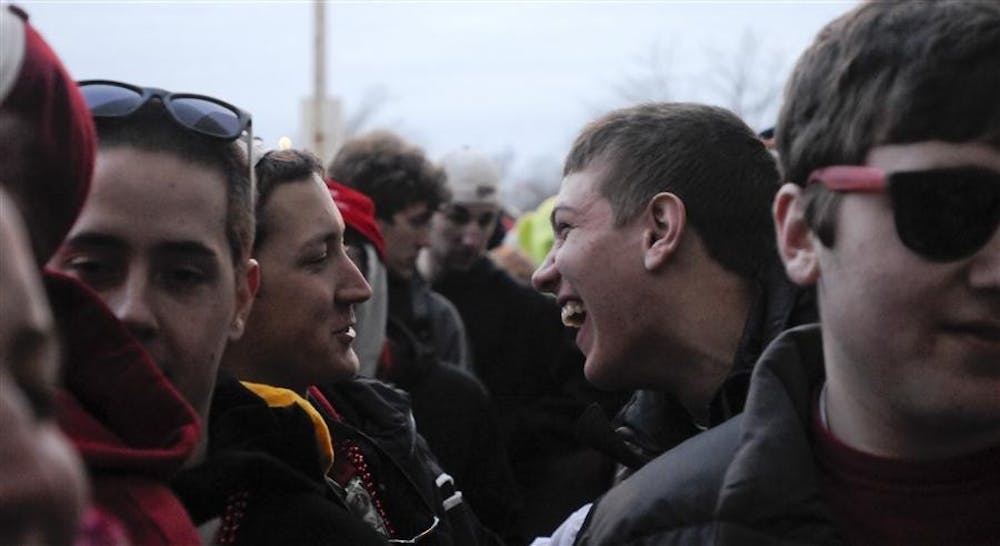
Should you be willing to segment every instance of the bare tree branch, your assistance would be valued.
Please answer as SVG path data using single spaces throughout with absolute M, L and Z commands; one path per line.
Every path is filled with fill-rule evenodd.
M 365 92 L 357 106 L 346 117 L 344 124 L 345 136 L 349 138 L 365 130 L 376 116 L 390 100 L 390 95 L 382 84 L 370 87 Z
M 746 29 L 734 49 L 711 45 L 705 48 L 706 61 L 698 72 L 692 75 L 679 74 L 673 58 L 678 50 L 674 40 L 669 47 L 663 47 L 657 42 L 652 43 L 642 54 L 637 56 L 631 70 L 612 88 L 617 96 L 631 103 L 650 101 L 689 100 L 725 106 L 740 116 L 751 126 L 760 129 L 773 125 L 780 96 L 785 58 L 780 52 L 767 48 L 765 42 L 752 30 Z
M 751 125 L 760 128 L 772 125 L 776 112 L 782 84 L 781 68 L 784 63 L 782 55 L 775 51 L 764 49 L 762 40 L 751 30 L 747 29 L 743 33 L 736 49 L 731 51 L 724 51 L 717 48 L 709 48 L 707 54 L 712 61 L 708 64 L 708 73 L 704 76 L 709 88 L 715 92 L 721 104 L 729 108 Z
M 505 184 L 501 191 L 504 205 L 516 212 L 520 212 L 533 209 L 547 197 L 554 195 L 558 192 L 562 176 L 562 167 L 560 159 L 550 155 L 543 155 L 530 158 L 524 165 L 517 169 L 517 172 L 505 177 Z
M 624 81 L 613 86 L 618 96 L 631 103 L 670 100 L 672 95 L 674 74 L 672 68 L 674 47 L 664 47 L 660 42 L 653 42 L 642 54 L 637 55 L 633 63 L 634 68 L 632 72 L 624 77 Z

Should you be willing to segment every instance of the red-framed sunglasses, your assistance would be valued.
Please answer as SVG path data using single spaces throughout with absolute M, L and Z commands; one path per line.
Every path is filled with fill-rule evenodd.
M 928 260 L 940 262 L 954 261 L 973 255 L 987 243 L 1000 225 L 1000 172 L 978 167 L 962 167 L 912 171 L 887 172 L 878 168 L 863 166 L 831 166 L 814 171 L 807 180 L 807 185 L 819 183 L 831 190 L 841 192 L 886 192 L 892 203 L 897 234 L 907 248 Z

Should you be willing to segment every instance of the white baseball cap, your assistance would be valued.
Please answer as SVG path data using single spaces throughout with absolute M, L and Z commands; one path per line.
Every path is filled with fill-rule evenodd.
M 499 205 L 498 189 L 500 178 L 500 172 L 496 164 L 488 157 L 467 147 L 448 154 L 442 158 L 440 163 L 446 175 L 446 183 L 452 194 L 452 202 L 460 204 L 482 204 Z

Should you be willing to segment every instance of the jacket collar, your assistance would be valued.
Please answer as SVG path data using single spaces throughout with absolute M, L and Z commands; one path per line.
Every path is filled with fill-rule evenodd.
M 736 522 L 751 528 L 764 529 L 788 542 L 818 544 L 839 543 L 830 512 L 823 500 L 813 459 L 809 432 L 813 395 L 824 379 L 821 335 L 819 325 L 813 324 L 786 331 L 769 346 L 756 366 L 740 429 L 739 447 L 726 472 L 715 514 L 720 521 Z M 722 526 L 719 532 L 724 535 L 726 527 Z
M 711 402 L 709 408 L 709 426 L 714 426 L 741 412 L 744 406 L 753 369 L 759 357 L 769 342 L 790 326 L 817 321 L 813 290 L 800 288 L 787 279 L 780 264 L 775 263 L 768 266 L 755 282 L 755 294 L 734 359 L 732 368 Z M 698 430 L 684 408 L 665 393 L 649 390 L 639 390 L 614 420 L 620 432 L 649 455 L 655 456 L 696 434 Z

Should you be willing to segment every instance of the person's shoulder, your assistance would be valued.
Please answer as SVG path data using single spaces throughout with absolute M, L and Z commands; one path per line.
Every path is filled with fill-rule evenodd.
M 455 305 L 446 297 L 435 290 L 429 290 L 429 300 L 432 314 L 436 316 L 442 316 L 453 317 L 455 321 L 461 323 L 461 319 L 460 314 Z
M 327 385 L 322 388 L 323 393 L 335 393 L 340 401 L 349 403 L 356 408 L 403 414 L 409 414 L 411 406 L 410 395 L 405 391 L 395 387 L 390 384 L 377 379 L 358 376 L 349 380 Z
M 470 270 L 464 274 L 472 279 L 478 280 L 477 284 L 514 293 L 523 292 L 536 292 L 531 286 L 515 278 L 508 272 L 499 266 L 487 255 L 483 255 L 476 262 Z
M 556 323 L 561 323 L 558 319 L 558 307 L 554 298 L 515 278 L 506 271 L 496 266 L 489 258 L 484 256 L 481 260 L 482 275 L 484 279 L 484 284 L 488 284 L 493 296 L 504 301 L 506 305 L 517 309 L 516 315 L 531 320 L 544 320 Z
M 484 407 L 489 404 L 489 396 L 481 381 L 468 371 L 455 365 L 440 362 L 428 370 L 425 382 L 429 384 L 431 388 L 441 393 L 447 393 L 451 396 L 457 397 L 463 404 Z M 449 403 L 456 402 L 452 399 Z
M 727 470 L 738 447 L 742 418 L 738 416 L 718 426 L 698 435 L 656 458 L 610 491 L 596 503 L 576 543 L 582 545 L 622 544 L 656 539 L 654 543 L 700 543 L 715 534 L 714 511 Z

